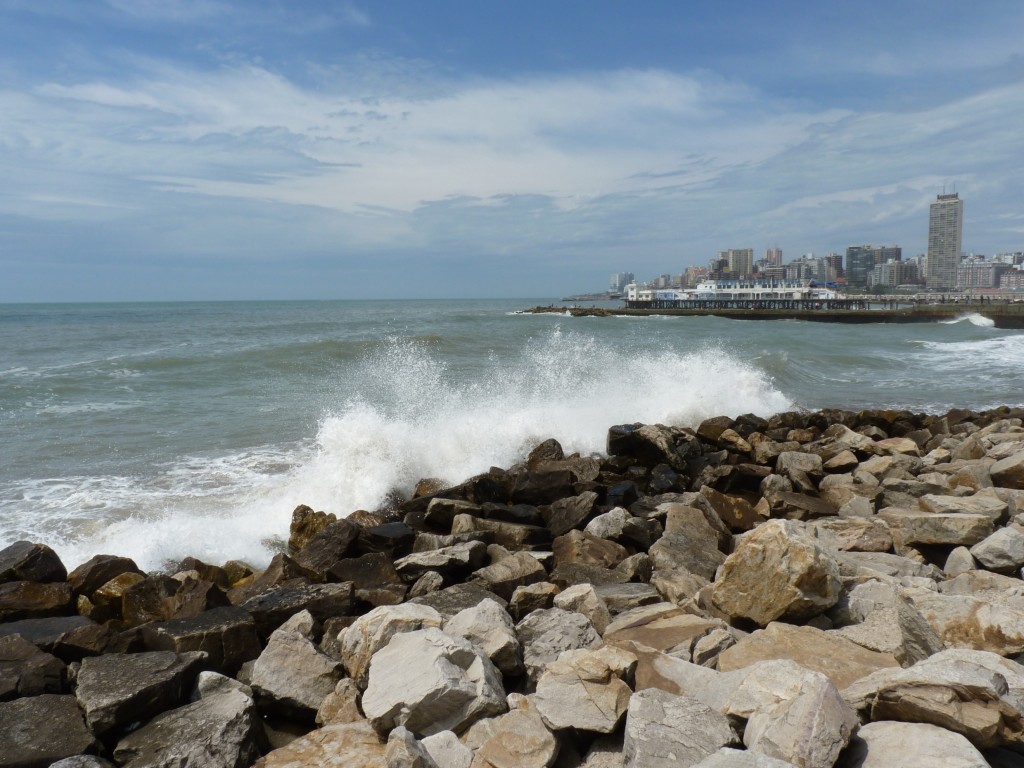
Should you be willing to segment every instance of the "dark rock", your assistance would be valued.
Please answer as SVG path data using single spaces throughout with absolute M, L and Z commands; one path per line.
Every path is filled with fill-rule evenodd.
M 424 523 L 432 529 L 447 533 L 451 531 L 453 519 L 460 514 L 467 514 L 473 516 L 479 516 L 482 510 L 480 506 L 468 501 L 442 498 L 434 498 L 430 502 L 424 515 Z
M 533 584 L 517 588 L 513 593 L 508 606 L 508 611 L 514 620 L 518 621 L 535 610 L 552 608 L 554 597 L 560 592 L 558 587 L 548 582 L 538 582 Z
M 38 647 L 48 652 L 52 652 L 56 645 L 69 633 L 81 627 L 95 626 L 94 622 L 84 616 L 67 616 L 35 619 L 28 619 L 0 624 L 0 638 L 16 634 L 21 636 Z
M 550 532 L 543 527 L 476 518 L 468 515 L 457 515 L 452 524 L 452 534 L 482 534 L 479 540 L 483 540 L 483 535 L 490 537 L 493 542 L 511 550 L 522 550 L 530 547 L 548 545 L 551 540 Z
M 312 537 L 305 546 L 294 555 L 295 563 L 316 575 L 314 580 L 323 581 L 327 572 L 336 562 L 347 557 L 353 552 L 355 543 L 361 532 L 362 528 L 344 519 L 330 522 Z
M 544 521 L 540 510 L 535 506 L 528 504 L 517 504 L 513 505 L 489 503 L 483 503 L 478 514 L 485 519 L 506 522 L 510 522 L 523 525 L 543 525 Z
M 329 582 L 352 582 L 356 600 L 364 602 L 376 607 L 383 605 L 394 605 L 402 602 L 407 592 L 407 588 L 389 556 L 383 553 L 368 553 L 357 558 L 346 558 L 335 563 L 326 574 Z
M 425 596 L 414 598 L 408 602 L 428 606 L 438 611 L 446 620 L 465 609 L 476 605 L 485 599 L 492 599 L 499 603 L 503 608 L 507 607 L 507 601 L 494 593 L 476 584 L 464 583 L 454 585 Z
M 216 583 L 203 579 L 198 579 L 188 576 L 180 584 L 174 596 L 172 618 L 184 618 L 193 617 L 215 608 L 229 606 L 230 602 L 225 593 Z
M 66 582 L 58 582 L 40 583 L 28 581 L 15 581 L 0 584 L 0 621 L 9 621 L 67 615 L 73 612 L 73 597 L 71 586 Z
M 548 579 L 552 583 L 563 589 L 579 584 L 591 584 L 596 587 L 603 584 L 620 584 L 628 582 L 628 576 L 620 571 L 599 566 L 576 563 L 563 563 L 553 569 Z
M 86 722 L 94 733 L 102 735 L 119 727 L 148 718 L 184 703 L 205 658 L 205 654 L 199 653 L 178 654 L 166 651 L 123 655 L 110 654 L 84 659 L 78 673 L 76 693 L 80 704 L 86 713 Z
M 820 498 L 808 496 L 804 494 L 783 491 L 773 495 L 771 500 L 772 516 L 803 520 L 811 518 L 835 515 L 837 510 L 826 501 Z
M 138 626 L 147 622 L 168 620 L 174 616 L 176 606 L 175 597 L 181 584 L 176 580 L 166 575 L 152 574 L 124 590 L 122 600 L 122 613 L 125 623 L 129 626 Z
M 740 496 L 723 494 L 707 486 L 703 486 L 700 490 L 701 494 L 707 499 L 719 519 L 732 531 L 746 531 L 751 530 L 758 524 L 764 521 L 762 517 L 755 512 L 752 504 L 746 499 Z
M 67 695 L 43 694 L 0 704 L 0 742 L 3 746 L 0 762 L 5 766 L 24 768 L 45 768 L 63 758 L 97 750 L 96 741 L 86 727 L 75 697 Z
M 711 445 L 716 445 L 720 437 L 725 430 L 734 428 L 734 422 L 731 418 L 724 416 L 720 416 L 707 419 L 700 424 L 696 429 L 697 435 Z
M 619 506 L 627 508 L 639 500 L 640 496 L 639 490 L 635 482 L 631 481 L 624 481 L 608 487 L 606 494 L 606 506 L 613 507 Z
M 178 571 L 195 571 L 199 576 L 201 580 L 212 582 L 218 586 L 225 590 L 229 589 L 232 583 L 232 579 L 226 569 L 215 565 L 211 565 L 192 557 L 187 557 L 179 563 Z
M 301 550 L 320 532 L 330 524 L 337 521 L 337 517 L 333 514 L 315 511 L 307 505 L 300 505 L 293 510 L 290 526 L 290 532 L 288 546 L 288 552 L 293 555 Z
M 83 595 L 79 596 L 79 603 L 83 605 L 85 600 L 89 600 L 92 605 L 85 614 L 95 621 L 100 622 L 115 618 L 122 618 L 123 600 L 124 592 L 130 587 L 146 579 L 144 575 L 128 571 L 118 575 L 96 590 L 87 598 Z
M 125 572 L 131 572 L 146 575 L 138 567 L 132 559 L 128 558 L 102 554 L 95 556 L 70 572 L 68 576 L 68 581 L 76 595 L 85 595 L 90 597 L 98 589 L 108 582 Z
M 555 539 L 553 545 L 555 567 L 565 564 L 575 564 L 597 566 L 605 568 L 612 568 L 628 556 L 627 550 L 617 543 L 577 530 L 571 530 L 566 534 Z
M 228 580 L 229 585 L 233 587 L 243 580 L 255 576 L 256 570 L 249 564 L 239 560 L 230 560 L 225 563 L 223 567 L 224 572 Z
M 753 414 L 744 414 L 737 417 L 732 428 L 739 434 L 746 439 L 750 435 L 756 431 L 762 431 L 768 427 L 768 420 Z
M 386 512 L 381 511 L 371 512 L 364 510 L 356 510 L 343 518 L 350 523 L 365 528 L 374 527 L 391 522 L 396 522 L 396 511 L 390 511 Z
M 660 425 L 627 424 L 614 426 L 609 429 L 607 441 L 607 452 L 611 455 L 633 456 L 642 464 L 649 468 L 663 463 L 680 472 L 686 472 L 689 460 L 701 454 L 703 450 L 699 439 L 691 433 L 684 430 Z
M 482 567 L 486 558 L 487 546 L 481 541 L 471 541 L 422 552 L 415 552 L 394 562 L 394 567 L 406 580 L 413 581 L 429 571 L 437 572 L 442 575 L 450 582 L 465 576 Z
M 298 564 L 293 558 L 282 553 L 274 556 L 266 570 L 247 584 L 237 586 L 228 593 L 229 600 L 233 605 L 238 605 L 264 592 L 271 590 L 284 583 L 294 580 L 311 581 L 316 580 L 316 574 Z
M 677 472 L 666 464 L 658 464 L 652 470 L 648 482 L 648 492 L 654 494 L 685 490 L 686 482 L 685 477 Z
M 535 447 L 530 453 L 527 460 L 527 468 L 531 470 L 536 469 L 538 464 L 549 461 L 559 461 L 564 459 L 564 453 L 562 447 L 558 441 L 552 438 L 544 441 Z
M 652 578 L 654 569 L 652 560 L 647 552 L 639 552 L 626 558 L 617 565 L 616 564 L 615 570 L 625 575 L 628 581 L 633 582 L 649 582 Z
M 67 571 L 59 557 L 48 545 L 22 541 L 18 541 L 0 551 L 0 583 L 11 581 L 62 582 L 67 579 Z
M 598 498 L 596 493 L 589 491 L 582 494 L 556 500 L 543 511 L 544 522 L 553 536 L 558 537 L 580 526 L 593 514 Z
M 573 485 L 575 478 L 570 470 L 562 469 L 550 471 L 527 471 L 520 474 L 516 480 L 511 496 L 512 500 L 516 503 L 522 503 L 540 506 L 549 504 L 564 497 L 574 495 Z
M 62 693 L 66 674 L 66 668 L 63 662 L 50 654 L 42 651 L 30 642 L 19 635 L 11 635 L 0 639 L 0 702 L 25 696 L 35 696 L 45 693 Z
M 343 583 L 282 585 L 247 600 L 242 606 L 254 619 L 258 636 L 264 641 L 278 627 L 293 615 L 307 609 L 316 620 L 322 622 L 331 617 L 351 614 L 354 603 L 354 588 L 351 582 Z
M 202 651 L 208 655 L 203 667 L 227 674 L 234 674 L 243 663 L 258 657 L 261 649 L 255 623 L 248 611 L 241 607 L 217 607 L 195 616 L 148 624 L 142 627 L 142 636 L 146 649 L 152 651 L 172 651 L 179 653 Z
M 393 558 L 401 557 L 410 553 L 417 533 L 409 526 L 401 522 L 394 522 L 370 528 L 363 528 L 359 531 L 357 547 L 360 553 L 384 553 Z

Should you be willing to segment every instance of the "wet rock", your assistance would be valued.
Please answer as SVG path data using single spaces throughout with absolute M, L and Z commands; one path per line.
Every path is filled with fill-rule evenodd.
M 382 553 L 368 553 L 356 558 L 345 558 L 334 563 L 327 571 L 326 580 L 332 582 L 349 582 L 353 584 L 355 600 L 363 602 L 375 607 L 382 605 L 391 605 L 401 603 L 407 595 L 408 588 L 403 582 L 390 557 Z
M 5 765 L 29 768 L 45 768 L 63 758 L 98 751 L 98 746 L 83 722 L 82 713 L 73 696 L 45 694 L 0 703 L 0 742 L 3 746 L 3 754 L 0 759 Z
M 67 662 L 80 660 L 86 655 L 96 655 L 102 652 L 110 642 L 111 632 L 109 628 L 100 626 L 84 616 L 67 616 L 36 619 L 28 619 L 0 624 L 0 638 L 19 635 L 39 648 L 60 658 Z
M 358 619 L 340 635 L 340 657 L 347 672 L 360 688 L 366 688 L 371 659 L 375 653 L 386 646 L 395 635 L 429 627 L 440 628 L 444 622 L 443 616 L 435 609 L 425 605 L 406 604 L 402 605 L 378 607 Z
M 512 502 L 538 506 L 550 504 L 558 500 L 573 496 L 574 492 L 573 484 L 575 480 L 572 471 L 565 469 L 547 471 L 527 471 L 520 474 L 517 479 L 511 493 Z
M 814 616 L 835 604 L 839 597 L 840 582 L 838 563 L 816 543 L 792 523 L 785 521 L 769 521 L 743 538 L 721 567 L 712 595 L 715 605 L 730 615 L 750 618 L 763 626 L 780 617 L 799 619 Z
M 70 585 L 65 582 L 55 582 L 41 583 L 29 581 L 10 581 L 0 584 L 0 618 L 2 622 L 66 615 L 72 612 L 73 597 Z
M 444 632 L 454 637 L 460 637 L 467 640 L 483 651 L 504 675 L 517 676 L 523 673 L 522 649 L 511 618 L 506 610 L 494 600 L 487 599 L 472 607 L 463 610 L 447 621 L 443 628 Z
M 351 582 L 344 583 L 283 585 L 257 595 L 244 602 L 241 606 L 253 617 L 259 638 L 266 638 L 290 617 L 304 610 L 309 611 L 316 620 L 322 622 L 329 618 L 351 614 L 354 600 L 354 590 Z
M 130 626 L 139 626 L 148 622 L 169 620 L 174 616 L 176 605 L 175 597 L 181 585 L 177 580 L 163 574 L 153 574 L 136 581 L 133 573 L 127 576 L 135 583 L 130 583 L 123 589 L 121 598 L 123 619 Z
M 553 501 L 542 513 L 544 522 L 554 537 L 558 537 L 580 527 L 592 514 L 598 499 L 597 493 L 587 491 L 577 496 L 570 496 Z
M 384 765 L 385 745 L 381 743 L 376 733 L 370 725 L 364 722 L 330 725 L 313 731 L 293 741 L 287 745 L 271 751 L 254 764 L 254 768 L 307 768 L 312 765 L 321 768 L 380 768 Z
M 893 765 L 902 768 L 933 768 L 940 765 L 944 768 L 991 768 L 984 756 L 962 735 L 927 723 L 880 721 L 862 726 L 838 764 L 838 768 L 888 768 Z
M 393 522 L 371 527 L 360 528 L 358 537 L 357 544 L 359 553 L 385 553 L 392 559 L 404 556 L 410 553 L 415 539 L 416 533 L 411 527 L 402 522 Z
M 631 698 L 627 714 L 623 752 L 625 768 L 655 768 L 696 765 L 722 747 L 737 744 L 737 738 L 726 718 L 693 698 L 675 695 L 654 689 L 648 689 L 634 694 Z
M 68 573 L 68 580 L 75 594 L 89 596 L 106 583 L 125 572 L 129 572 L 145 575 L 130 558 L 121 557 L 110 555 L 97 555 Z
M 680 430 L 660 425 L 625 424 L 610 427 L 607 439 L 607 453 L 612 456 L 632 456 L 647 466 L 652 467 L 664 463 L 679 472 L 686 473 L 688 459 L 701 455 L 701 444 L 697 438 Z
M 482 566 L 486 557 L 486 545 L 478 540 L 450 545 L 429 551 L 413 553 L 395 561 L 395 568 L 402 577 L 412 581 L 428 571 L 438 572 L 452 580 L 466 575 Z
M 360 534 L 362 528 L 346 520 L 342 519 L 329 522 L 313 535 L 294 555 L 294 560 L 298 565 L 314 574 L 316 580 L 322 581 L 331 567 L 340 560 L 344 559 L 353 551 L 355 543 Z
M 84 711 L 89 728 L 98 735 L 139 720 L 143 720 L 182 704 L 186 698 L 205 658 L 204 654 L 192 652 L 183 654 L 163 651 L 121 655 L 110 654 L 84 659 L 77 676 L 76 696 Z
M 429 735 L 446 730 L 459 732 L 480 718 L 499 714 L 507 708 L 500 674 L 484 653 L 464 639 L 451 637 L 434 627 L 397 635 L 382 649 L 374 654 L 370 667 L 367 687 L 362 699 L 362 707 L 369 721 L 379 733 L 387 733 L 401 724 L 417 735 Z
M 596 647 L 602 640 L 588 619 L 581 614 L 556 608 L 533 611 L 516 625 L 516 631 L 523 648 L 524 663 L 530 680 L 534 685 L 547 664 L 557 659 L 564 651 Z
M 65 664 L 53 655 L 44 652 L 18 634 L 0 638 L 0 702 L 25 696 L 34 696 L 46 693 L 62 693 L 66 672 Z
M 64 582 L 67 578 L 66 568 L 56 553 L 46 544 L 18 541 L 0 550 L 0 583 L 11 581 L 52 582 Z
M 333 514 L 315 511 L 307 505 L 299 505 L 293 510 L 290 525 L 288 548 L 290 554 L 296 553 L 302 549 L 321 531 L 332 523 L 337 521 L 337 517 Z
M 624 679 L 629 676 L 636 663 L 636 656 L 624 650 L 610 647 L 594 650 L 572 650 L 562 653 L 555 661 L 548 664 L 538 680 L 534 702 L 545 723 L 554 730 L 573 728 L 580 731 L 611 733 L 616 730 L 628 707 L 632 691 Z

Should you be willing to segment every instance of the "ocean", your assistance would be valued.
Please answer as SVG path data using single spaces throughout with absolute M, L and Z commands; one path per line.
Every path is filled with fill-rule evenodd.
M 638 421 L 694 426 L 711 415 L 770 414 L 795 408 L 904 408 L 927 412 L 1024 404 L 1024 332 L 999 330 L 977 315 L 942 324 L 851 326 L 790 321 L 737 321 L 718 318 L 575 318 L 554 314 L 518 314 L 519 309 L 552 302 L 551 298 L 512 300 L 277 302 L 0 305 L 0 547 L 20 539 L 46 542 L 71 568 L 98 553 L 128 555 L 146 570 L 162 568 L 188 554 L 218 564 L 233 558 L 263 566 L 287 539 L 291 510 L 301 503 L 339 515 L 380 506 L 390 493 L 408 494 L 421 477 L 455 483 L 492 466 L 510 467 L 544 438 L 556 437 L 567 451 L 601 452 L 609 425 Z

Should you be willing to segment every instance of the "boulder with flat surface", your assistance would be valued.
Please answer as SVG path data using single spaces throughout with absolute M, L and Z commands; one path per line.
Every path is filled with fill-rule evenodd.
M 991 768 L 990 764 L 981 753 L 961 734 L 930 724 L 913 722 L 879 721 L 862 726 L 838 764 L 837 768 L 929 768 Z
M 83 715 L 73 695 L 43 694 L 0 703 L 0 761 L 3 765 L 30 768 L 45 768 L 59 760 L 87 752 L 99 752 L 98 745 L 83 721 Z
M 376 652 L 387 645 L 395 635 L 429 627 L 440 628 L 444 622 L 443 616 L 431 607 L 409 603 L 396 606 L 381 606 L 360 617 L 340 635 L 340 658 L 349 675 L 361 688 L 365 688 L 371 659 Z
M 54 550 L 45 544 L 22 541 L 18 541 L 0 550 L 0 583 L 11 581 L 62 582 L 67 580 L 67 569 Z
M 727 718 L 691 697 L 671 694 L 655 689 L 648 689 L 633 694 L 628 707 L 623 748 L 623 768 L 690 768 L 723 747 L 736 745 L 738 740 Z
M 571 728 L 581 731 L 608 733 L 615 731 L 629 704 L 632 691 L 624 679 L 628 677 L 636 663 L 636 656 L 630 652 L 609 646 L 598 649 L 569 650 L 563 653 L 555 661 L 548 664 L 538 680 L 534 702 L 545 723 L 554 730 Z
M 313 765 L 319 768 L 380 768 L 386 764 L 384 760 L 385 747 L 371 726 L 367 722 L 330 725 L 312 731 L 265 755 L 254 764 L 254 768 L 308 768 Z
M 515 676 L 523 673 L 522 648 L 515 631 L 515 626 L 508 612 L 494 600 L 487 599 L 472 607 L 463 610 L 447 621 L 443 628 L 447 634 L 466 639 L 485 652 L 498 669 L 505 675 Z
M 534 556 L 527 552 L 518 552 L 474 572 L 467 581 L 471 584 L 475 584 L 498 595 L 506 600 L 510 598 L 517 587 L 523 586 L 545 580 L 547 573 L 544 567 Z
M 66 676 L 66 666 L 61 660 L 50 654 L 42 651 L 30 642 L 19 635 L 10 635 L 0 639 L 0 701 L 49 693 L 63 693 Z
M 1012 489 L 1024 489 L 1024 451 L 1020 451 L 999 460 L 990 467 L 990 473 L 993 484 L 1000 487 Z
M 563 651 L 597 647 L 602 640 L 589 620 L 581 614 L 556 608 L 533 611 L 516 625 L 516 631 L 523 648 L 524 662 L 530 680 L 534 685 L 543 672 L 546 665 L 559 657 Z

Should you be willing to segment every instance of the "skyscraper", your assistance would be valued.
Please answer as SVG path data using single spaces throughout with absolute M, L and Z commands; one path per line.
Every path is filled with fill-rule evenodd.
M 956 274 L 960 259 L 962 235 L 963 203 L 958 197 L 958 193 L 938 195 L 936 200 L 930 206 L 927 260 L 927 273 L 926 284 L 928 289 L 941 291 L 953 289 L 956 284 Z

